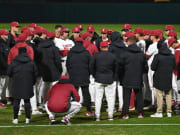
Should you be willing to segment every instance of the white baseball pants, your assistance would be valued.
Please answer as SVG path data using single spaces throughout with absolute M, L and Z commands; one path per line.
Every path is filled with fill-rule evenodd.
M 91 74 L 90 79 L 90 81 L 89 90 L 91 98 L 91 102 L 95 102 L 95 80 Z
M 5 93 L 8 89 L 9 77 L 7 76 L 0 76 L 0 100 L 3 100 L 1 99 L 5 97 Z
M 157 99 L 156 96 L 157 98 L 156 91 L 156 90 L 153 86 L 153 77 L 154 71 L 151 70 L 151 67 L 149 67 L 148 75 L 149 85 L 150 89 L 152 92 L 152 105 L 156 105 L 157 101 L 155 100 Z
M 115 98 L 116 88 L 116 84 L 115 82 L 111 84 L 104 84 L 95 82 L 96 93 L 95 104 L 95 111 L 96 117 L 100 117 L 100 113 L 101 109 L 102 100 L 104 92 L 105 90 L 105 94 L 108 106 L 108 115 L 111 116 L 113 115 L 113 112 L 115 104 Z
M 80 103 L 75 101 L 73 101 L 72 100 L 71 105 L 69 109 L 66 113 L 66 118 L 67 116 L 69 120 L 71 118 L 79 112 L 81 108 L 82 107 Z M 55 113 L 50 111 L 48 108 L 48 102 L 46 102 L 45 107 L 45 109 L 47 113 L 49 116 L 49 118 L 52 117 L 56 118 L 55 117 Z
M 122 109 L 123 105 L 123 87 L 119 84 L 121 83 L 117 81 L 116 84 L 116 85 L 118 92 L 119 105 L 119 109 Z

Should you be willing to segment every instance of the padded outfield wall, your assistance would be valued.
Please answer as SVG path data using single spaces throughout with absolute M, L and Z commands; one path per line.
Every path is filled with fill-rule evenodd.
M 145 24 L 180 24 L 180 3 L 33 3 L 29 3 L 25 4 L 19 3 L 20 4 L 12 3 L 6 4 L 0 3 L 0 22 L 11 22 L 12 20 L 16 20 L 20 22 L 44 22 L 48 23 L 53 22 L 58 23 L 56 22 L 67 23 L 122 23 Z

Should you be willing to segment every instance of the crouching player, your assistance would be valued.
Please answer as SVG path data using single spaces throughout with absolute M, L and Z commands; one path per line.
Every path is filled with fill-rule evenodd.
M 62 118 L 61 122 L 62 122 L 66 125 L 71 125 L 70 121 L 69 121 L 71 117 L 72 117 L 80 111 L 81 105 L 79 102 L 80 98 L 77 91 L 73 85 L 71 83 L 68 77 L 66 76 L 61 76 L 61 77 L 58 83 L 55 84 L 49 91 L 46 96 L 47 103 L 46 101 L 45 107 L 46 111 L 49 116 L 50 122 L 50 124 L 54 124 L 55 122 L 55 113 L 66 113 L 66 115 Z

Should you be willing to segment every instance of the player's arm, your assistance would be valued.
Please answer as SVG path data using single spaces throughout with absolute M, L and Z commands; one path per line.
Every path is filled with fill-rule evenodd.
M 73 85 L 72 86 L 72 95 L 73 101 L 75 101 L 79 102 L 80 101 L 80 97 L 77 91 Z
M 148 49 L 145 55 L 146 55 L 147 60 L 148 59 L 152 56 L 155 51 L 153 46 L 151 45 Z

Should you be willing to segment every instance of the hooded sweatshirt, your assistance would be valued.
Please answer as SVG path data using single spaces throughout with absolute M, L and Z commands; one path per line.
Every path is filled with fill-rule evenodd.
M 120 61 L 120 66 L 122 66 L 124 70 L 124 75 L 122 80 L 122 84 L 124 87 L 137 89 L 141 89 L 143 86 L 143 78 L 142 80 L 143 73 L 147 73 L 148 69 L 146 58 L 144 54 L 141 50 L 136 44 L 131 44 L 133 45 L 128 46 L 127 51 L 127 53 L 121 56 Z
M 44 81 L 51 82 L 58 80 L 60 76 L 62 71 L 61 60 L 61 59 L 58 48 L 56 48 L 51 40 L 47 39 L 39 44 L 37 50 L 37 65 L 39 69 L 40 74 L 43 78 Z
M 90 57 L 91 57 L 88 51 L 83 47 L 83 43 L 81 42 L 76 42 L 75 46 L 70 50 L 67 56 L 66 66 L 72 82 L 75 86 L 85 86 L 89 85 L 89 76 L 90 74 L 89 69 Z
M 25 47 L 27 49 L 27 53 L 31 59 L 32 60 L 34 60 L 34 52 L 32 48 L 33 47 L 31 47 L 25 43 L 24 42 L 20 42 L 18 43 L 12 48 L 11 49 L 8 56 L 8 66 L 14 58 L 18 55 L 18 49 L 21 47 Z
M 175 67 L 175 59 L 174 55 L 172 55 L 171 51 L 168 49 L 166 45 L 162 46 L 159 50 L 159 52 L 156 56 L 155 54 L 153 61 L 151 65 L 151 68 L 154 72 L 155 70 L 153 77 L 153 83 L 155 88 L 161 90 L 168 90 L 172 89 L 172 77 L 173 71 Z
M 111 44 L 109 48 L 109 52 L 111 52 L 115 57 L 118 64 L 119 64 L 120 60 L 119 62 L 119 57 L 120 59 L 121 55 L 125 55 L 125 54 L 127 50 L 127 48 L 123 42 L 122 42 L 120 33 L 118 32 L 113 32 L 111 36 L 112 43 Z M 120 67 L 122 66 L 119 66 L 116 78 L 117 82 L 119 79 L 120 83 L 122 81 L 122 77 L 124 73 L 124 70 Z
M 33 86 L 35 83 L 36 78 L 37 74 L 37 69 L 34 62 L 32 61 L 26 53 L 21 53 L 12 61 L 8 68 L 8 74 L 12 79 L 12 83 L 11 87 L 12 93 L 12 97 L 19 99 L 28 99 L 32 97 L 33 95 Z

